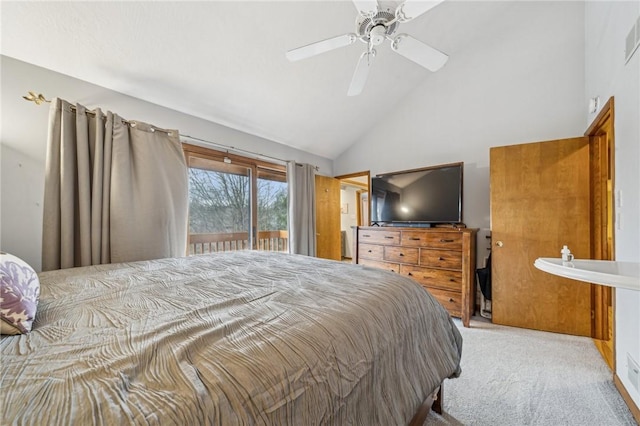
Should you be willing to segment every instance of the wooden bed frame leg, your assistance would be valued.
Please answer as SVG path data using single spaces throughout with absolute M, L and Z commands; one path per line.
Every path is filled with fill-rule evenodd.
M 432 408 L 437 414 L 442 414 L 442 410 L 443 384 L 441 383 L 437 390 L 432 393 L 433 394 L 428 395 L 411 420 L 408 426 L 423 426 L 427 416 Z
M 433 401 L 432 408 L 437 414 L 442 414 L 442 404 L 443 392 L 443 388 L 442 384 L 441 384 L 436 395 L 436 399 Z

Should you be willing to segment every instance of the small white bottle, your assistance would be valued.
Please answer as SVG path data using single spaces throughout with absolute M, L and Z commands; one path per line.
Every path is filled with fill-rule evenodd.
M 573 261 L 574 257 L 574 256 L 570 251 L 567 245 L 564 245 L 561 251 L 560 251 L 563 263 L 564 262 L 569 262 Z

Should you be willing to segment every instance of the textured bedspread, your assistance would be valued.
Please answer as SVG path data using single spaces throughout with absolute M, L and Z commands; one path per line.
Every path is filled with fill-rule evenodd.
M 54 271 L 40 274 L 41 296 L 32 333 L 26 335 L 1 337 L 1 424 L 99 424 L 226 425 L 249 424 L 298 425 L 337 424 L 388 425 L 406 424 L 426 397 L 444 378 L 458 376 L 462 340 L 448 314 L 427 292 L 408 278 L 371 268 L 287 254 L 247 251 Z

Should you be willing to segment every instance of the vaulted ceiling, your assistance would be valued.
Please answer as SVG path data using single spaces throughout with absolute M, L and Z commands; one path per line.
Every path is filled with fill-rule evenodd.
M 1 53 L 129 95 L 319 155 L 334 159 L 387 116 L 414 88 L 430 78 L 432 73 L 392 51 L 387 41 L 377 48 L 377 56 L 363 92 L 359 96 L 347 97 L 347 90 L 357 62 L 366 45 L 360 42 L 297 62 L 289 62 L 285 56 L 286 50 L 354 31 L 358 13 L 352 1 L 339 1 L 79 2 L 1 2 L 2 36 Z M 496 2 L 447 0 L 413 21 L 401 24 L 399 32 L 406 33 L 448 54 L 450 62 L 469 51 L 496 19 L 509 19 L 510 2 Z M 381 2 L 381 6 L 395 9 L 398 2 Z M 446 64 L 438 73 L 448 72 Z

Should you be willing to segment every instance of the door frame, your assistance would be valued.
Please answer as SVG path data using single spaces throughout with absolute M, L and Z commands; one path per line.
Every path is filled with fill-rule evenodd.
M 371 179 L 369 170 L 342 175 L 334 176 L 334 178 L 341 181 L 341 183 L 361 188 L 357 193 L 357 197 L 359 198 L 362 193 L 366 192 L 370 195 L 370 185 Z M 357 199 L 356 203 L 358 226 L 369 226 L 370 222 L 370 215 L 367 219 L 365 223 L 361 223 L 361 214 L 360 199 Z M 354 178 L 360 178 L 362 177 L 366 177 L 367 184 L 363 184 L 360 182 L 354 181 Z
M 613 191 L 615 187 L 615 170 L 614 145 L 615 141 L 614 120 L 614 97 L 610 97 L 584 134 L 589 137 L 590 153 L 590 168 L 591 180 L 590 185 L 591 197 L 591 258 L 599 260 L 611 260 L 615 259 L 613 223 L 614 207 Z M 610 287 L 591 284 L 592 336 L 595 345 L 611 369 L 615 372 L 615 289 Z
M 369 208 L 369 193 L 368 189 L 356 190 L 356 206 L 357 222 L 357 226 L 368 226 L 371 220 L 364 221 L 363 214 L 364 208 L 366 204 L 367 218 L 371 217 L 370 216 Z M 363 199 L 363 194 L 366 194 L 366 203 L 365 203 Z
M 340 183 L 360 188 L 356 193 L 356 200 L 354 200 L 356 206 L 357 222 L 357 226 L 370 226 L 370 207 L 368 210 L 368 216 L 363 224 L 361 220 L 362 213 L 361 200 L 361 195 L 363 192 L 367 192 L 370 201 L 370 184 L 371 180 L 370 175 L 370 170 L 346 174 L 334 176 L 334 178 L 340 181 Z M 362 178 L 366 176 L 366 184 L 353 179 Z M 347 230 L 347 235 L 352 236 L 353 233 Z M 353 257 L 353 262 L 355 262 L 355 257 Z M 336 238 L 340 238 L 339 234 Z

